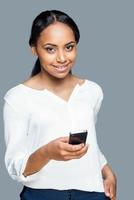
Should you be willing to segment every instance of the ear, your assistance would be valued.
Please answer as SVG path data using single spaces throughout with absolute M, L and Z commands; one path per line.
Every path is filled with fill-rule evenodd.
M 36 56 L 38 56 L 37 53 L 36 47 L 35 46 L 31 46 L 31 50 L 33 55 Z

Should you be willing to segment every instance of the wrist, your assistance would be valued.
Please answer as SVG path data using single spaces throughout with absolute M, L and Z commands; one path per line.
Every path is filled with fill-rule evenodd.
M 104 179 L 114 180 L 113 181 L 116 179 L 116 176 L 113 174 L 108 174 L 104 176 Z
M 46 158 L 49 162 L 51 160 L 49 154 L 47 145 L 45 145 L 41 147 L 40 150 L 40 154 L 42 158 L 46 160 Z

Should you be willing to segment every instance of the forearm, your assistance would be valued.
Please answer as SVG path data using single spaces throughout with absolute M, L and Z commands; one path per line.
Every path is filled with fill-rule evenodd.
M 26 167 L 23 173 L 23 174 L 25 177 L 29 175 L 31 175 L 39 171 L 40 171 L 41 168 L 47 164 L 50 160 L 48 156 L 47 150 L 46 146 L 44 146 L 40 148 L 30 155 L 30 156 L 27 162 Z
M 108 164 L 104 165 L 104 166 L 102 170 L 102 174 L 103 178 L 104 179 L 108 178 L 106 177 L 113 178 L 115 179 L 116 177 L 114 173 Z

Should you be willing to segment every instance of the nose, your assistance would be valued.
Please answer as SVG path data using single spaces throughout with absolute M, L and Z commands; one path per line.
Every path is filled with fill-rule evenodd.
M 56 61 L 61 63 L 65 63 L 67 60 L 65 53 L 63 50 L 59 50 L 57 54 Z

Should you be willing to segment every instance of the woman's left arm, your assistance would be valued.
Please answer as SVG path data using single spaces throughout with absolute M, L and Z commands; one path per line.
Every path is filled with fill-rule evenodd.
M 111 200 L 116 200 L 116 188 L 117 182 L 116 177 L 114 173 L 108 164 L 106 159 L 104 155 L 102 153 L 99 148 L 99 145 L 98 147 L 98 153 L 101 167 L 102 171 L 103 180 L 105 193 L 107 197 L 108 196 Z M 100 86 L 96 88 L 98 89 L 96 94 L 97 96 L 97 100 L 94 102 L 96 102 L 94 108 L 94 121 L 96 125 L 97 121 L 98 113 L 101 107 L 104 95 L 103 92 L 102 88 Z
M 111 200 L 116 200 L 116 193 L 117 181 L 115 173 L 114 173 L 108 164 L 106 164 L 102 169 L 103 182 L 104 186 L 105 194 L 106 196 L 110 197 Z

